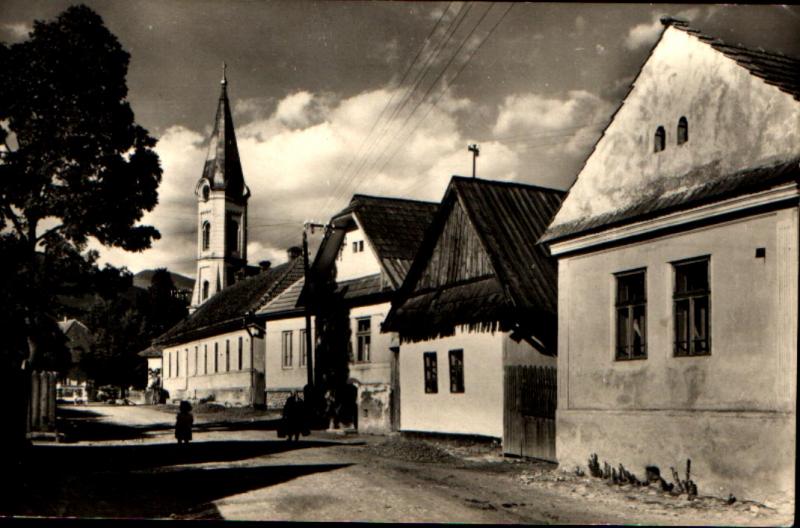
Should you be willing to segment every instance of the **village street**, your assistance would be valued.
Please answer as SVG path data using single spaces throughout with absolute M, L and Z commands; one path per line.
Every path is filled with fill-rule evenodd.
M 8 513 L 15 515 L 263 520 L 514 523 L 714 524 L 770 525 L 791 523 L 790 518 L 765 508 L 744 504 L 727 507 L 712 501 L 689 503 L 684 499 L 642 494 L 635 496 L 600 482 L 557 473 L 553 464 L 501 458 L 497 448 L 440 443 L 391 437 L 316 432 L 294 445 L 276 438 L 274 415 L 255 415 L 253 411 L 197 415 L 193 442 L 186 447 L 174 444 L 171 415 L 164 407 L 93 405 L 59 408 L 66 442 L 40 442 L 35 446 L 27 481 L 12 494 Z

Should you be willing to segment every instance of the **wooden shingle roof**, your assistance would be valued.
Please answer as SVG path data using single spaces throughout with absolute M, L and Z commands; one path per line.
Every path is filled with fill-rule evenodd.
M 545 249 L 537 243 L 564 198 L 564 191 L 517 183 L 492 181 L 454 176 L 441 205 L 426 234 L 398 297 L 384 325 L 384 331 L 399 331 L 404 340 L 418 340 L 453 334 L 456 325 L 509 329 L 516 324 L 531 325 L 538 314 L 553 322 L 557 303 L 557 285 L 556 266 Z M 462 207 L 488 255 L 495 273 L 494 277 L 479 278 L 469 283 L 445 284 L 434 290 L 417 290 L 416 286 L 432 254 L 449 215 L 456 203 Z
M 398 288 L 402 283 L 414 257 L 424 234 L 436 211 L 438 204 L 431 202 L 355 194 L 348 207 L 334 217 L 340 217 L 351 213 L 355 215 L 376 252 L 382 266 L 394 288 Z
M 295 283 L 303 276 L 303 262 L 301 258 L 296 258 L 288 262 L 237 282 L 214 295 L 206 301 L 191 315 L 154 340 L 154 345 L 164 347 L 210 335 L 236 330 L 243 327 L 245 316 L 261 307 Z

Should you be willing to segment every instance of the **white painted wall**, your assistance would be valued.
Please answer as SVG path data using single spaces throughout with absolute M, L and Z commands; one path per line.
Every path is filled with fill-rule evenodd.
M 382 272 L 374 250 L 364 232 L 360 227 L 356 227 L 355 229 L 346 233 L 343 242 L 343 250 L 340 257 L 337 257 L 335 261 L 337 273 L 335 279 L 339 282 L 376 274 Z M 354 251 L 353 243 L 363 241 L 363 251 Z
M 307 368 L 305 364 L 300 362 L 300 330 L 305 330 L 305 317 L 294 317 L 285 319 L 269 320 L 266 324 L 265 354 L 266 360 L 266 391 L 302 390 L 307 382 Z M 282 335 L 284 331 L 292 331 L 293 358 L 292 366 L 287 368 L 282 366 Z M 312 348 L 313 350 L 314 321 L 312 317 Z
M 708 45 L 680 30 L 670 27 L 643 68 L 634 87 L 608 127 L 581 172 L 553 222 L 555 226 L 621 209 L 645 195 L 661 189 L 653 182 L 671 180 L 695 168 L 716 162 L 714 173 L 722 174 L 767 163 L 777 158 L 784 160 L 800 155 L 800 103 L 790 95 L 754 76 L 747 70 Z M 688 119 L 689 142 L 676 146 L 677 122 L 682 115 Z M 653 153 L 654 133 L 660 124 L 666 131 L 666 151 Z M 674 183 L 677 187 L 691 182 L 679 181 Z
M 350 377 L 358 380 L 360 384 L 377 383 L 389 383 L 391 379 L 391 353 L 389 349 L 392 343 L 392 333 L 380 333 L 380 326 L 392 306 L 389 302 L 352 308 L 350 314 L 352 358 L 356 359 L 357 345 L 357 319 L 364 317 L 371 317 L 371 339 L 370 362 L 357 362 L 353 361 L 349 362 Z
M 479 435 L 502 438 L 503 432 L 503 350 L 505 334 L 501 332 L 491 333 L 480 332 L 468 333 L 457 330 L 455 336 L 415 343 L 402 344 L 399 352 L 401 399 L 401 431 L 411 431 Z M 464 366 L 464 393 L 450 394 L 449 363 L 448 351 L 463 348 Z M 438 375 L 438 394 L 425 394 L 423 352 L 437 351 Z
M 163 386 L 170 394 L 170 398 L 185 398 L 204 397 L 211 393 L 219 395 L 218 401 L 225 401 L 225 391 L 248 391 L 252 389 L 254 372 L 264 372 L 264 339 L 254 338 L 251 353 L 251 339 L 245 329 L 165 348 L 162 354 L 163 365 L 162 372 Z M 242 365 L 240 370 L 238 362 L 238 338 L 242 337 Z M 230 368 L 226 370 L 226 341 L 230 343 Z M 214 343 L 218 344 L 218 360 L 216 373 L 214 367 Z

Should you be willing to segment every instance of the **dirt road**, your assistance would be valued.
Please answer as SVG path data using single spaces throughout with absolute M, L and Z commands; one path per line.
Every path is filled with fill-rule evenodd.
M 655 507 L 619 494 L 604 497 L 603 490 L 523 477 L 534 475 L 554 475 L 552 464 L 504 461 L 497 453 L 485 450 L 474 460 L 426 442 L 395 437 L 347 436 L 317 432 L 295 444 L 276 438 L 272 416 L 242 416 L 227 421 L 213 415 L 197 415 L 194 441 L 186 447 L 174 444 L 171 415 L 151 407 L 91 406 L 61 410 L 62 424 L 74 443 L 42 444 L 35 446 L 26 481 L 3 512 L 18 515 L 172 518 L 253 520 L 502 523 L 723 524 L 787 524 L 783 519 L 756 512 Z

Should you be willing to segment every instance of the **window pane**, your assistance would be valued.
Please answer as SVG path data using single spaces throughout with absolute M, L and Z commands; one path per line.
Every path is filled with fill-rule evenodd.
M 685 299 L 674 302 L 675 320 L 675 351 L 676 355 L 684 355 L 689 353 L 688 347 L 689 339 L 688 332 L 689 310 L 689 300 Z
M 693 348 L 694 354 L 704 354 L 708 353 L 708 298 L 705 296 L 692 299 L 694 304 L 692 328 Z
M 449 350 L 450 376 L 450 393 L 464 393 L 463 362 L 463 350 Z
M 435 352 L 427 352 L 423 354 L 424 366 L 424 375 L 425 393 L 438 393 L 437 360 Z
M 629 311 L 627 307 L 617 309 L 617 358 L 627 358 L 629 355 L 628 351 L 629 349 L 628 337 L 629 315 Z
M 645 305 L 638 305 L 633 308 L 632 335 L 632 357 L 646 357 L 645 336 L 646 335 L 645 328 Z
M 675 265 L 675 278 L 676 294 L 695 292 L 703 292 L 708 291 L 708 260 Z

